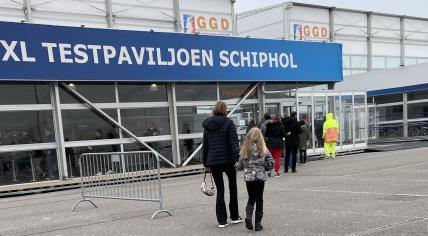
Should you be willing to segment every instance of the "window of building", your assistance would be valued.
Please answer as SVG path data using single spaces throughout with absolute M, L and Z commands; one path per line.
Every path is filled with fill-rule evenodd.
M 410 101 L 417 100 L 428 99 L 428 90 L 421 90 L 417 91 L 409 92 L 407 94 L 407 100 Z
M 167 95 L 167 88 L 166 84 L 152 83 L 119 83 L 118 85 L 119 101 L 122 102 L 168 102 Z
M 125 127 L 138 136 L 149 136 L 170 135 L 169 110 L 168 108 L 147 108 L 143 109 L 121 109 L 121 115 L 122 123 Z
M 428 118 L 428 103 L 426 102 L 424 103 L 420 103 L 408 104 L 408 119 L 415 119 L 424 118 Z
M 91 102 L 94 103 L 113 103 L 116 101 L 115 96 L 115 87 L 114 83 L 104 83 L 96 82 L 98 83 L 78 82 L 72 82 L 75 86 L 77 91 Z M 81 103 L 77 99 L 73 97 L 66 91 L 62 88 L 60 88 L 60 103 Z
M 217 84 L 215 83 L 208 83 L 204 84 L 198 83 L 197 84 L 193 83 L 176 83 L 175 87 L 176 95 L 176 100 L 179 101 L 215 101 L 218 99 L 217 96 Z
M 62 113 L 64 136 L 66 141 L 96 140 L 117 138 L 119 137 L 117 128 L 115 128 L 106 121 L 90 110 L 63 110 Z M 102 110 L 117 121 L 117 113 L 115 109 Z
M 177 107 L 178 125 L 178 129 L 180 134 L 199 133 L 203 133 L 202 123 L 205 119 L 211 116 L 212 112 L 213 106 L 188 106 L 184 107 Z
M 35 181 L 43 181 L 47 180 L 58 179 L 58 173 L 57 156 L 55 150 L 37 150 L 33 151 L 13 152 L 0 153 L 0 185 L 13 184 Z
M 393 105 L 395 106 L 377 107 L 378 117 L 378 121 L 387 121 L 402 120 L 403 118 L 403 106 L 401 105 Z
M 344 55 L 342 58 L 343 69 L 344 68 L 350 68 L 351 66 L 351 57 L 347 55 Z
M 367 56 L 351 56 L 351 67 L 354 68 L 367 68 Z
M 267 83 L 264 85 L 265 91 L 269 92 L 270 91 L 284 91 L 280 93 L 269 93 L 265 94 L 265 98 L 269 99 L 270 98 L 284 98 L 291 97 L 291 93 L 299 86 L 297 84 L 293 84 L 275 83 Z
M 386 68 L 392 68 L 399 67 L 401 62 L 400 63 L 400 58 L 398 57 L 387 57 L 386 60 Z
M 15 111 L 11 112 L 0 112 L 0 145 L 12 145 L 21 144 L 42 143 L 55 142 L 55 137 L 54 133 L 52 111 Z
M 29 83 L 25 82 L 13 83 L 2 82 L 0 89 L 0 105 L 23 104 L 51 104 L 49 87 L 49 83 Z
M 158 152 L 164 157 L 170 161 L 172 162 L 173 161 L 172 154 L 172 142 L 168 140 L 165 141 L 149 142 L 147 144 Z M 124 151 L 147 151 L 148 149 L 144 147 L 143 147 L 139 144 L 133 143 L 129 143 L 131 144 L 124 144 Z M 161 167 L 171 167 L 165 162 L 161 159 Z
M 404 63 L 407 67 L 407 65 L 412 65 L 417 64 L 417 59 L 415 58 L 410 58 L 406 57 Z
M 399 93 L 395 94 L 392 94 L 376 96 L 374 97 L 376 105 L 377 104 L 384 104 L 389 103 L 402 102 L 403 100 L 403 94 Z
M 386 67 L 386 61 L 385 57 L 374 56 L 373 58 L 372 56 L 372 69 L 385 69 Z
M 219 86 L 220 100 L 224 100 L 241 98 L 245 96 L 251 89 L 254 85 L 255 84 L 245 83 L 220 83 Z M 246 98 L 249 99 L 256 99 L 257 97 L 257 90 L 255 90 Z

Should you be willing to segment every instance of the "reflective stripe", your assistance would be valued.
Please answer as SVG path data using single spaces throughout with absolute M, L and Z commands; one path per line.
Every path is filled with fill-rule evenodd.
M 338 135 L 337 128 L 333 127 L 326 129 L 325 140 L 323 141 L 327 143 L 330 142 L 336 142 L 338 139 Z

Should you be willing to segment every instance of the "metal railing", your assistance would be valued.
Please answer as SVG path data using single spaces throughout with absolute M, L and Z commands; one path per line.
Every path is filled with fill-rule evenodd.
M 171 216 L 172 214 L 167 210 L 163 209 L 163 202 L 160 171 L 160 160 L 156 152 L 148 151 L 138 151 L 134 152 L 96 153 L 90 153 L 82 154 L 79 158 L 79 164 L 81 176 L 81 198 L 70 211 L 74 211 L 81 202 L 87 201 L 97 208 L 94 202 L 87 198 L 96 198 L 114 199 L 159 202 L 159 210 L 152 215 L 151 219 L 153 219 L 160 213 L 166 213 Z

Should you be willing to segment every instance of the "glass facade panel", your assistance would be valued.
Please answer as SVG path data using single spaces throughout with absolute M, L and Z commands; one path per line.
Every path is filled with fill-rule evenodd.
M 379 125 L 378 128 L 378 137 L 381 138 L 401 137 L 403 137 L 403 125 L 401 124 L 389 124 L 387 125 Z
M 66 141 L 96 140 L 101 139 L 111 139 L 119 137 L 118 130 L 97 115 L 91 110 L 63 110 L 62 113 L 63 122 L 64 136 Z M 109 109 L 103 111 L 116 120 L 117 120 L 117 114 L 116 110 Z
M 345 55 L 342 57 L 343 61 L 342 59 L 343 68 L 350 68 L 351 66 L 351 60 L 350 56 Z
M 190 106 L 188 107 L 177 107 L 178 125 L 179 133 L 181 134 L 192 133 L 203 133 L 202 122 L 212 114 L 212 112 L 213 106 Z
M 146 143 L 170 161 L 172 162 L 172 148 L 171 141 L 167 140 L 168 141 L 164 141 L 152 142 Z M 148 149 L 139 145 L 138 145 L 134 143 L 130 144 L 124 144 L 124 151 L 147 151 Z M 165 162 L 161 160 L 161 167 L 171 167 Z
M 355 120 L 355 141 L 356 143 L 360 143 L 365 142 L 366 135 L 365 124 L 366 126 L 365 103 L 365 97 L 361 95 L 355 95 L 354 98 L 354 110 L 355 116 L 354 114 Z
M 80 176 L 80 171 L 78 161 L 80 155 L 84 153 L 96 153 L 115 152 L 119 152 L 120 150 L 120 145 L 107 145 L 103 146 L 85 146 L 81 147 L 65 148 L 67 162 L 67 166 L 69 177 L 76 177 Z
M 167 95 L 167 88 L 166 84 L 160 84 L 138 83 L 119 83 L 118 85 L 119 101 L 122 102 L 168 102 Z
M 49 83 L 28 83 L 24 82 L 16 83 L 8 83 L 2 82 L 0 88 L 0 105 L 23 104 L 51 104 L 49 87 Z
M 241 98 L 245 96 L 250 90 L 253 86 L 254 85 L 243 83 L 220 83 L 219 88 L 220 100 L 226 100 L 230 99 Z M 256 90 L 250 95 L 249 95 L 247 99 L 256 99 L 257 97 L 257 92 Z
M 115 87 L 114 83 L 103 83 L 99 82 L 95 83 L 77 82 L 72 84 L 76 85 L 75 86 L 77 91 L 93 103 L 114 103 L 116 99 L 115 98 Z M 79 101 L 70 95 L 70 94 L 60 87 L 60 103 L 80 103 Z
M 376 107 L 378 121 L 387 121 L 402 120 L 403 118 L 403 106 L 401 105 L 396 105 L 394 106 Z
M 351 67 L 354 68 L 367 68 L 367 56 L 351 56 Z
M 312 135 L 312 127 L 314 119 L 312 112 L 312 101 L 311 97 L 307 96 L 303 97 L 299 97 L 299 121 L 301 120 L 305 121 L 305 124 L 309 130 L 309 131 Z M 314 136 L 310 135 L 309 138 L 308 145 L 308 149 L 312 148 L 312 142 L 313 144 L 312 137 Z
M 376 104 L 384 104 L 389 103 L 402 102 L 403 100 L 403 94 L 399 93 L 400 94 L 393 94 L 377 96 L 374 97 L 374 100 Z
M 322 137 L 323 131 L 323 124 L 325 120 L 325 116 L 327 113 L 327 108 L 326 97 L 324 96 L 315 96 L 313 97 L 314 101 L 315 119 L 314 126 L 315 124 L 315 134 L 316 140 L 315 144 L 317 148 L 323 148 L 323 146 L 324 142 Z
M 424 118 L 428 118 L 428 102 L 424 102 L 426 103 L 420 103 L 408 104 L 408 119 L 415 119 Z
M 418 58 L 417 61 L 418 64 L 423 63 L 428 63 L 428 58 Z
M 428 121 L 423 121 L 425 122 L 412 122 L 408 124 L 408 135 L 411 136 L 428 136 Z
M 146 108 L 144 109 L 121 109 L 122 124 L 132 132 L 138 136 L 148 136 L 169 135 L 171 134 L 170 130 L 169 115 L 169 108 Z
M 55 137 L 54 133 L 52 111 L 16 111 L 12 112 L 0 112 L 0 145 L 12 145 L 21 144 L 42 143 L 55 142 Z
M 258 105 L 256 104 L 244 104 L 246 105 L 242 105 L 238 108 L 235 111 L 230 117 L 234 122 L 236 126 L 238 133 L 245 133 L 248 125 L 251 121 L 253 121 L 257 123 L 258 117 Z M 236 105 L 230 105 L 228 110 L 230 110 Z
M 428 90 L 421 90 L 417 91 L 409 92 L 407 95 L 407 100 L 410 101 L 417 100 L 428 99 Z
M 40 181 L 58 179 L 58 169 L 56 151 L 54 150 L 35 150 L 37 151 L 17 152 L 0 153 L 0 185 L 13 184 L 34 181 Z
M 288 98 L 292 97 L 292 94 L 291 93 L 297 88 L 297 84 L 290 84 L 272 83 L 266 83 L 265 86 L 265 91 L 287 91 L 282 93 L 277 93 L 265 94 L 265 98 L 267 99 L 272 98 Z
M 386 68 L 392 68 L 399 67 L 400 65 L 400 58 L 398 57 L 387 57 L 386 60 Z
M 376 56 L 372 57 L 372 69 L 385 69 L 386 67 L 386 58 L 384 57 L 379 57 Z
M 407 58 L 406 56 L 405 61 L 405 65 L 407 66 L 408 65 L 412 65 L 417 64 L 417 59 L 415 58 Z
M 200 138 L 198 139 L 188 139 L 180 140 L 181 162 L 183 163 L 195 150 L 202 142 L 202 139 Z M 189 163 L 189 165 L 196 164 L 201 164 L 203 163 L 202 156 L 202 151 L 199 151 L 196 155 Z
M 341 99 L 341 117 L 339 126 L 340 128 L 340 141 L 341 139 L 343 145 L 346 145 L 353 144 L 353 122 L 352 118 L 353 118 L 352 96 L 348 95 L 349 96 L 342 96 Z
M 215 83 L 208 83 L 204 84 L 200 83 L 195 84 L 193 83 L 176 83 L 175 87 L 176 95 L 176 100 L 179 101 L 215 101 L 218 99 L 217 96 L 217 84 Z

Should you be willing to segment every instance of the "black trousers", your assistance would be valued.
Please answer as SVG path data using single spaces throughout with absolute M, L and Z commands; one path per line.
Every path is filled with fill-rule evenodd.
M 256 212 L 263 212 L 263 195 L 265 183 L 264 181 L 247 181 L 246 183 L 248 195 L 249 197 L 247 204 L 248 205 L 252 206 L 256 205 Z
M 299 150 L 300 163 L 303 164 L 305 164 L 307 159 L 307 151 L 306 149 L 304 150 Z
M 288 164 L 290 160 L 290 155 L 291 157 L 291 167 L 292 171 L 296 171 L 296 167 L 297 153 L 297 149 L 298 149 L 297 145 L 287 145 L 286 148 L 285 160 L 284 169 L 285 172 L 288 172 Z
M 227 222 L 227 215 L 225 203 L 224 194 L 225 188 L 224 190 L 223 172 L 225 172 L 228 178 L 229 186 L 230 199 L 229 204 L 230 218 L 234 220 L 234 219 L 238 219 L 239 216 L 238 207 L 237 184 L 236 179 L 236 171 L 233 163 L 228 165 L 224 165 L 214 166 L 210 167 L 215 184 L 217 189 L 216 206 L 216 213 L 217 219 L 219 224 L 223 224 Z

